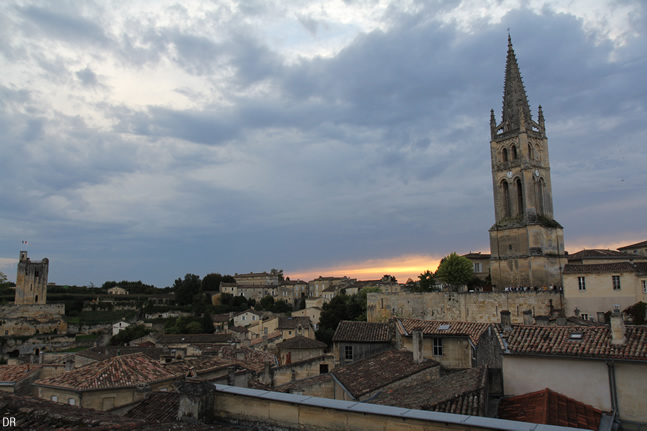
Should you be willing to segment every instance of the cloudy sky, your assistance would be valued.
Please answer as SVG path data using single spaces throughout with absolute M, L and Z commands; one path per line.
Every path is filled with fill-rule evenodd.
M 123 1 L 0 2 L 0 270 L 13 281 L 22 240 L 33 259 L 50 258 L 50 281 L 61 284 L 100 285 L 107 280 L 139 280 L 163 288 L 185 274 L 258 272 L 281 267 L 288 276 L 309 280 L 319 275 L 352 276 L 368 279 L 392 272 L 401 282 L 437 265 L 437 260 L 450 252 L 489 251 L 488 231 L 494 220 L 489 149 L 489 117 L 492 107 L 499 121 L 509 27 L 534 117 L 543 106 L 549 142 L 555 217 L 565 228 L 566 250 L 621 246 L 647 239 L 647 82 L 647 11 L 643 1 L 618 0 L 310 1 Z

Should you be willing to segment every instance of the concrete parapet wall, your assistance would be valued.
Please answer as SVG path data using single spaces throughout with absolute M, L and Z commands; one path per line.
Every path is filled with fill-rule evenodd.
M 533 316 L 540 315 L 550 315 L 553 310 L 563 308 L 563 293 L 559 291 L 530 290 L 532 291 L 498 292 L 478 292 L 460 293 L 446 292 L 390 294 L 386 293 L 369 293 L 367 297 L 367 321 L 372 322 L 384 322 L 393 317 L 412 318 L 428 320 L 464 321 L 484 323 L 496 323 L 500 321 L 500 311 L 508 309 L 511 313 L 512 323 L 523 324 L 523 311 L 531 310 Z
M 530 430 L 541 431 L 574 429 L 542 425 L 532 425 L 527 423 L 479 417 L 400 408 L 349 401 L 335 400 L 219 385 L 215 385 L 216 389 L 214 400 L 214 417 L 233 423 L 248 425 L 262 425 L 262 429 L 287 430 L 320 430 L 333 431 L 370 430 L 419 431 L 452 430 Z

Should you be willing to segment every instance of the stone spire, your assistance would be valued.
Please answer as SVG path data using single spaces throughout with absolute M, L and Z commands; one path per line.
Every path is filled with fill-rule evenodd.
M 505 77 L 503 104 L 502 119 L 503 131 L 518 130 L 522 128 L 521 121 L 525 122 L 524 127 L 531 130 L 531 113 L 525 89 L 517 61 L 512 44 L 510 35 L 508 35 L 508 48 Z

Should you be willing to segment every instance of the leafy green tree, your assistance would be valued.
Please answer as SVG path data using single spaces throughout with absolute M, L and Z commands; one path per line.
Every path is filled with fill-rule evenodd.
M 6 274 L 1 271 L 0 272 L 0 287 L 4 287 L 4 286 L 9 284 L 8 278 Z
M 416 292 L 430 292 L 437 291 L 436 282 L 434 275 L 430 270 L 426 270 L 426 271 L 422 273 L 418 276 L 419 280 L 417 284 L 416 284 L 411 287 L 411 291 Z
M 210 273 L 205 276 L 202 280 L 202 291 L 206 291 L 217 292 L 220 290 L 220 284 L 223 280 L 223 276 L 218 273 Z
M 455 291 L 462 286 L 466 285 L 473 278 L 473 266 L 470 260 L 464 257 L 457 255 L 456 252 L 453 252 L 442 259 L 440 264 L 436 272 L 435 276 L 445 284 L 449 285 L 450 289 Z
M 267 295 L 262 298 L 261 298 L 258 309 L 263 310 L 272 311 L 272 309 L 274 305 L 274 299 L 271 295 Z
M 173 288 L 175 295 L 176 305 L 191 305 L 195 296 L 201 293 L 201 284 L 200 277 L 197 275 L 188 273 L 183 280 L 179 278 L 175 281 Z
M 234 277 L 230 275 L 224 275 L 222 279 L 222 282 L 227 283 L 236 283 L 236 281 Z
M 193 321 L 189 323 L 188 323 L 185 328 L 185 333 L 192 334 L 198 334 L 203 333 L 203 327 L 201 323 L 197 321 Z

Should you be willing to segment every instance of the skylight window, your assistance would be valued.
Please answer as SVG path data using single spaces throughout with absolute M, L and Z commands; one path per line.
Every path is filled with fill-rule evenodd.
M 570 339 L 573 340 L 581 340 L 583 337 L 583 333 L 581 332 L 574 332 L 570 334 Z
M 448 330 L 450 327 L 450 325 L 448 324 L 443 324 L 438 327 L 439 330 Z

